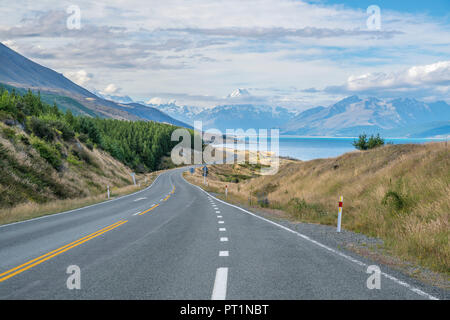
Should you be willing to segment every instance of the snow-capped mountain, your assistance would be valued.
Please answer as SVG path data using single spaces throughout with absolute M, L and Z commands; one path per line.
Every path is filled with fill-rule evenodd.
M 146 106 L 155 108 L 165 113 L 178 120 L 188 124 L 192 125 L 194 120 L 196 120 L 196 115 L 200 113 L 205 108 L 194 106 L 180 106 L 173 102 L 171 103 L 163 103 L 159 104 L 147 103 L 140 102 L 141 104 L 145 104 Z M 155 100 L 151 101 L 155 103 Z
M 204 108 L 180 106 L 173 103 L 153 106 L 175 118 L 192 126 L 195 120 L 202 120 L 204 129 L 215 128 L 225 133 L 226 129 L 264 129 L 279 128 L 281 134 L 313 136 L 356 136 L 362 133 L 373 134 L 379 133 L 387 137 L 425 137 L 444 136 L 450 134 L 450 106 L 445 102 L 426 103 L 410 98 L 396 99 L 360 98 L 356 96 L 351 96 L 327 107 L 321 106 L 315 107 L 299 113 L 282 107 L 273 107 L 264 105 L 244 104 L 221 105 L 210 108 Z
M 98 96 L 104 99 L 120 103 L 131 103 L 135 102 L 128 96 L 126 95 L 120 96 L 122 95 L 111 95 L 105 94 L 97 90 L 92 91 Z
M 213 128 L 218 129 L 225 133 L 226 129 L 238 129 L 240 128 L 246 130 L 251 128 L 258 129 L 262 129 L 279 128 L 292 118 L 295 114 L 284 108 L 280 107 L 273 107 L 261 105 L 243 104 L 237 104 L 235 105 L 222 105 L 211 108 L 206 108 L 199 112 L 194 114 L 190 114 L 190 121 L 183 121 L 192 125 L 194 120 L 201 120 L 203 123 L 203 129 L 208 129 Z M 166 112 L 175 118 L 177 118 L 169 112 Z
M 231 98 L 240 98 L 249 97 L 250 95 L 250 93 L 245 89 L 239 88 L 235 90 L 226 97 Z
M 293 118 L 282 127 L 282 133 L 289 134 L 322 136 L 326 135 L 339 136 L 354 136 L 364 132 L 369 134 L 374 133 L 379 133 L 392 136 L 409 136 L 420 135 L 420 132 L 444 126 L 450 123 L 450 106 L 444 102 L 426 103 L 409 98 L 403 99 L 382 100 L 375 98 L 362 99 L 356 96 L 351 96 L 328 107 L 318 107 L 306 110 Z

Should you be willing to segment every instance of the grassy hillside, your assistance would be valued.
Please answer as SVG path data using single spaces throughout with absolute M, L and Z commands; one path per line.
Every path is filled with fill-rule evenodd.
M 209 189 L 223 194 L 225 184 L 228 184 L 230 200 L 256 206 L 282 210 L 294 220 L 332 225 L 336 225 L 339 195 L 344 197 L 343 228 L 383 239 L 386 247 L 393 254 L 443 273 L 450 274 L 450 247 L 449 243 L 450 227 L 450 147 L 445 142 L 422 145 L 391 145 L 363 152 L 351 152 L 337 158 L 315 160 L 306 162 L 296 161 L 285 161 L 277 175 L 251 178 L 252 173 L 243 165 L 225 166 L 217 166 L 210 169 Z M 196 183 L 201 184 L 200 171 L 192 178 Z M 233 178 L 240 175 L 246 177 L 233 184 Z
M 112 196 L 137 190 L 129 185 L 133 182 L 129 173 L 135 171 L 142 183 L 151 181 L 149 173 L 170 165 L 170 161 L 166 157 L 175 142 L 170 141 L 171 132 L 177 128 L 170 125 L 151 122 L 135 122 L 75 116 L 69 111 L 64 113 L 56 105 L 50 106 L 42 101 L 40 95 L 35 95 L 30 91 L 22 94 L 0 88 L 0 170 L 0 224 L 24 219 L 43 214 L 60 211 L 100 201 L 105 198 L 107 185 L 111 186 Z

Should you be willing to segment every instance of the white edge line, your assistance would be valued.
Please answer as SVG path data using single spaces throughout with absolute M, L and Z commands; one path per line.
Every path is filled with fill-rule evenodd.
M 222 267 L 217 269 L 216 274 L 213 290 L 211 300 L 226 300 L 227 282 L 228 272 L 228 268 L 224 267 Z
M 114 199 L 108 200 L 87 206 L 58 213 L 44 215 L 44 216 L 34 218 L 22 221 L 14 222 L 9 224 L 1 225 L 0 224 L 0 228 L 6 227 L 18 224 L 29 222 L 46 218 L 49 218 L 60 215 L 74 212 L 104 204 L 119 200 L 124 198 L 138 194 L 147 190 L 151 188 L 158 179 L 163 173 L 160 173 L 156 178 L 152 183 L 152 184 L 144 189 L 137 191 L 137 192 L 122 196 Z
M 255 214 L 240 207 L 226 202 L 211 195 L 200 187 L 192 184 L 183 177 L 186 182 L 199 189 L 211 197 L 212 197 L 218 201 L 227 205 L 233 207 L 250 215 L 279 227 L 298 236 L 319 246 L 350 261 L 363 267 L 368 267 L 368 265 L 341 252 L 337 250 L 331 248 L 309 237 L 291 229 L 286 227 L 267 219 Z M 380 273 L 385 277 L 419 295 L 426 297 L 431 300 L 439 300 L 438 298 L 423 291 L 419 289 L 384 272 Z

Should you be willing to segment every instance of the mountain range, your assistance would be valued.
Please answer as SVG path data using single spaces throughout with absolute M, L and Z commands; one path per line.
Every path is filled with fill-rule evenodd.
M 264 128 L 268 129 L 273 128 L 279 129 L 281 134 L 288 135 L 315 136 L 356 136 L 362 133 L 373 134 L 379 133 L 391 137 L 441 137 L 450 134 L 450 106 L 444 101 L 429 103 L 407 98 L 403 99 L 395 99 L 361 98 L 357 96 L 350 96 L 328 107 L 320 106 L 311 108 L 301 112 L 297 112 L 281 107 L 275 107 L 247 104 L 221 105 L 210 108 L 200 108 L 184 106 L 179 106 L 175 104 L 162 104 L 155 107 L 175 118 L 192 125 L 195 120 L 202 120 L 204 129 L 215 128 L 225 133 L 227 128 L 258 129 Z
M 356 136 L 363 132 L 368 134 L 379 133 L 388 137 L 444 137 L 450 135 L 450 106 L 444 101 L 427 103 L 410 98 L 396 99 L 379 99 L 375 97 L 361 98 L 357 96 L 350 96 L 332 105 L 313 107 L 301 112 L 278 106 L 257 105 L 249 103 L 241 103 L 251 94 L 245 89 L 240 88 L 233 91 L 228 97 L 232 103 L 208 108 L 193 106 L 180 106 L 174 103 L 158 104 L 135 102 L 128 96 L 107 95 L 97 91 L 91 92 L 67 79 L 63 75 L 30 60 L 0 43 L 0 84 L 10 88 L 39 90 L 44 101 L 48 103 L 55 103 L 63 110 L 69 109 L 75 114 L 132 120 L 147 120 L 167 123 L 179 126 L 192 127 L 195 120 L 202 120 L 204 129 L 216 128 L 225 133 L 227 129 L 263 129 L 278 128 L 281 134 L 309 136 Z

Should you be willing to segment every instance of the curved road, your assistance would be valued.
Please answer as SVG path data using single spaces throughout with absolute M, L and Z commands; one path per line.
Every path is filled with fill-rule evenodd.
M 237 207 L 226 204 L 187 182 L 182 176 L 184 168 L 166 172 L 159 176 L 152 186 L 138 193 L 81 209 L 0 227 L 0 299 L 378 299 L 418 299 L 441 298 L 443 296 L 430 295 L 426 288 L 410 285 L 412 279 L 401 279 L 386 273 L 382 275 L 381 290 L 369 290 L 366 285 L 368 263 L 361 258 L 356 259 L 295 232 Z M 81 273 L 81 290 L 68 290 L 66 283 L 68 266 L 79 266 Z

